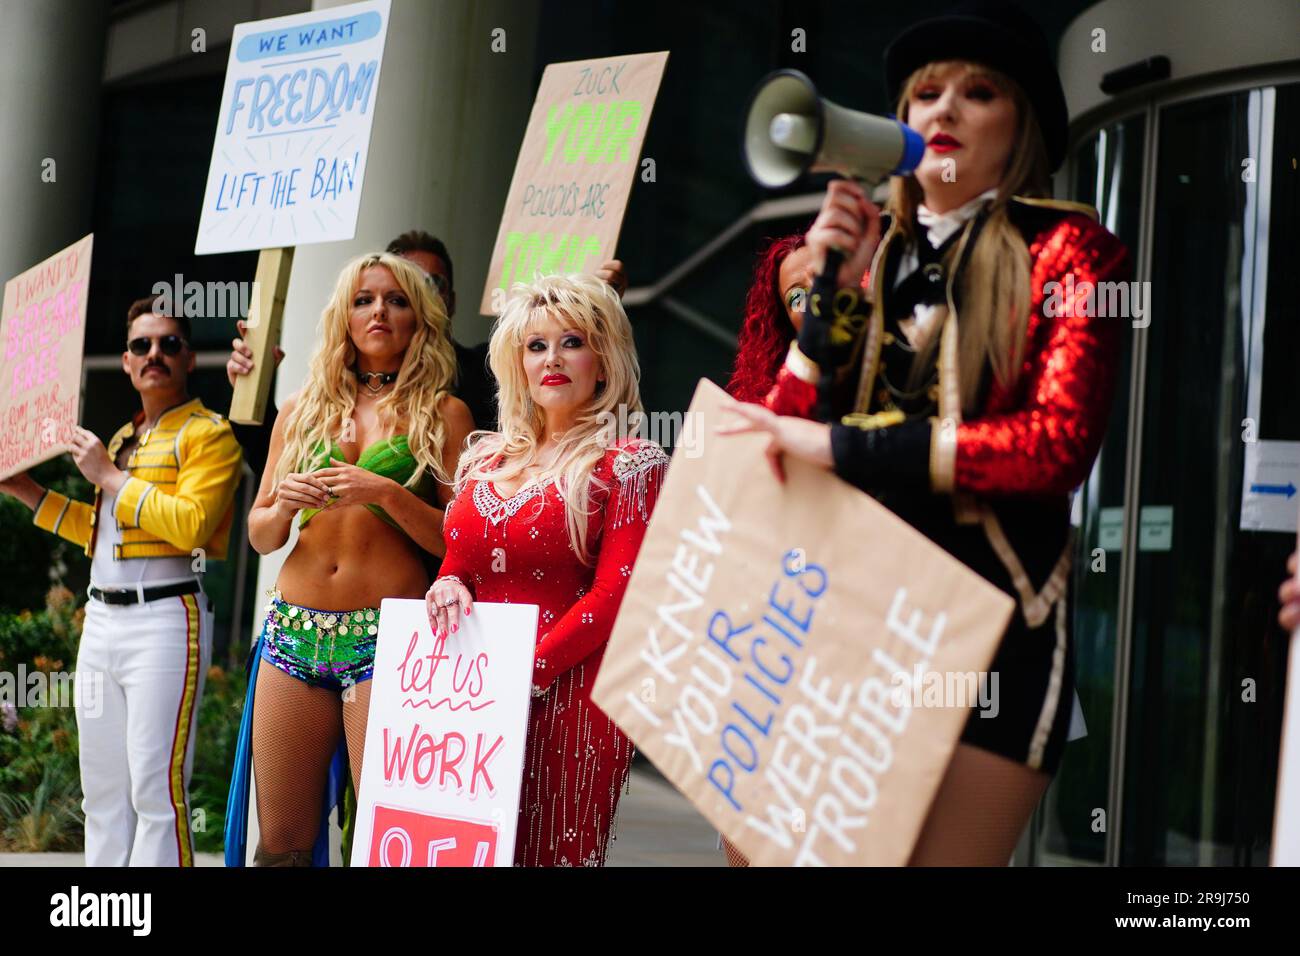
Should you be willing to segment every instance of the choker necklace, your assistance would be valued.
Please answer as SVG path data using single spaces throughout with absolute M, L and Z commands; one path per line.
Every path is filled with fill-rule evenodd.
M 377 394 L 387 385 L 395 382 L 398 376 L 398 372 L 362 372 L 354 369 L 354 373 L 360 382 L 373 394 Z

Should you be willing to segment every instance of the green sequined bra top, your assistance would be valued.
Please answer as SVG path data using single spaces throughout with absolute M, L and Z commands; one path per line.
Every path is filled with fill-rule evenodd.
M 403 434 L 375 442 L 362 451 L 354 465 L 404 485 L 419 465 L 409 447 L 408 436 Z M 436 498 L 436 480 L 427 471 L 411 490 L 425 501 L 432 503 Z M 366 508 L 388 524 L 406 533 L 383 508 L 375 504 L 365 504 Z M 312 517 L 323 509 L 315 508 L 305 508 L 300 511 L 299 528 L 305 527 Z M 342 462 L 346 459 L 338 443 L 333 442 L 330 456 Z M 325 449 L 323 443 L 318 443 L 313 455 L 314 459 L 319 459 Z M 329 460 L 324 460 L 311 471 L 330 467 Z

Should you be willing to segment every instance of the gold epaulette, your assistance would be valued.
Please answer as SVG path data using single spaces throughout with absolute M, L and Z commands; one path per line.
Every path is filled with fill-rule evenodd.
M 1094 207 L 1085 203 L 1052 198 L 1036 198 L 1021 196 L 1012 196 L 1012 200 L 1029 205 L 1054 209 L 1064 212 L 1073 212 L 1083 214 L 1095 221 L 1099 221 L 1099 211 Z

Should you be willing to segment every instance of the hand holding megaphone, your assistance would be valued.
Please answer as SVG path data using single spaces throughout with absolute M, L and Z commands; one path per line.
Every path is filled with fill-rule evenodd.
M 841 179 L 830 181 L 820 212 L 806 235 L 806 243 L 812 253 L 814 270 L 820 275 L 839 258 L 840 262 L 836 283 L 837 288 L 858 286 L 870 265 L 881 239 L 881 211 L 867 195 L 863 186 L 854 180 Z

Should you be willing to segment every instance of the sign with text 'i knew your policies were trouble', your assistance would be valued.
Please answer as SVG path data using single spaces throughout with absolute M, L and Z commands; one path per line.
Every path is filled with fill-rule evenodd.
M 660 52 L 549 64 L 544 71 L 517 160 L 480 305 L 481 314 L 498 314 L 512 285 L 541 275 L 594 272 L 604 261 L 612 259 L 638 165 L 643 142 L 669 53 Z
M 994 718 L 999 707 L 999 678 L 988 669 L 1014 607 L 1011 599 L 881 504 L 822 469 L 787 455 L 785 484 L 774 480 L 765 460 L 766 435 L 718 435 L 730 416 L 723 390 L 703 379 L 687 414 L 699 417 L 699 455 L 676 454 L 656 504 L 592 692 L 592 700 L 629 735 L 639 750 L 755 865 L 906 865 L 963 728 L 973 711 Z M 1045 744 L 1045 732 L 1030 745 L 1030 763 Z
M 371 1 L 238 25 L 234 32 L 195 252 L 200 254 L 267 249 L 350 239 L 354 236 L 378 87 L 390 0 Z

